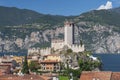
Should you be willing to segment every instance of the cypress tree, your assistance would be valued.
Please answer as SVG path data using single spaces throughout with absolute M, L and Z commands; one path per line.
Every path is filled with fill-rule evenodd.
M 27 56 L 25 56 L 23 64 L 22 71 L 20 71 L 24 74 L 29 74 L 29 69 L 27 60 Z

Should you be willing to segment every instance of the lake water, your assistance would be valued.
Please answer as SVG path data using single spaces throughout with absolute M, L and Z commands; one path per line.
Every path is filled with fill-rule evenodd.
M 120 71 L 120 54 L 94 54 L 95 57 L 99 57 L 101 59 L 103 66 L 102 66 L 104 71 L 116 71 L 114 72 Z M 0 56 L 6 55 L 10 55 L 23 56 L 27 54 L 28 53 L 0 53 Z
M 0 52 L 0 56 L 9 55 L 22 56 L 23 56 L 27 55 L 27 51 L 26 53 L 21 53 L 11 52 L 7 53 L 9 52 L 3 52 L 5 53 Z
M 103 66 L 102 66 L 104 71 L 113 71 L 117 72 L 120 71 L 120 54 L 94 54 L 94 56 L 98 57 L 102 60 Z

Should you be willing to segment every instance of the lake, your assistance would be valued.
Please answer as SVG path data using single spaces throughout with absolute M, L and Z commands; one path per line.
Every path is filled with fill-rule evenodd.
M 0 56 L 9 55 L 22 56 L 28 55 L 27 54 L 27 52 L 25 53 L 11 52 L 3 52 L 5 53 L 0 52 Z
M 94 56 L 99 57 L 102 61 L 103 66 L 102 66 L 104 71 L 113 71 L 117 72 L 120 71 L 120 54 L 94 54 Z

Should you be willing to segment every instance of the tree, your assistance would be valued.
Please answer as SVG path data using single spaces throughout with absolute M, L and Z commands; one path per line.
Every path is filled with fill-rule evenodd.
M 25 56 L 23 64 L 22 71 L 20 71 L 24 74 L 29 74 L 29 69 L 27 60 L 27 56 Z
M 29 65 L 29 67 L 30 71 L 34 72 L 37 71 L 38 67 L 38 64 L 36 62 L 32 61 L 31 61 Z
M 80 42 L 81 48 L 83 44 L 82 40 L 81 39 Z
M 72 49 L 67 49 L 67 53 L 69 54 L 73 52 Z

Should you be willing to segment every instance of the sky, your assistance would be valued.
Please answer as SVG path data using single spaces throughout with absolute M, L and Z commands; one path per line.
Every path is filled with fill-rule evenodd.
M 92 10 L 110 9 L 113 8 L 120 7 L 120 0 L 0 0 L 0 6 L 12 7 L 16 7 L 22 9 L 28 9 L 36 11 L 40 13 L 46 14 L 59 15 L 63 15 L 67 16 L 74 15 L 80 15 L 82 13 Z

